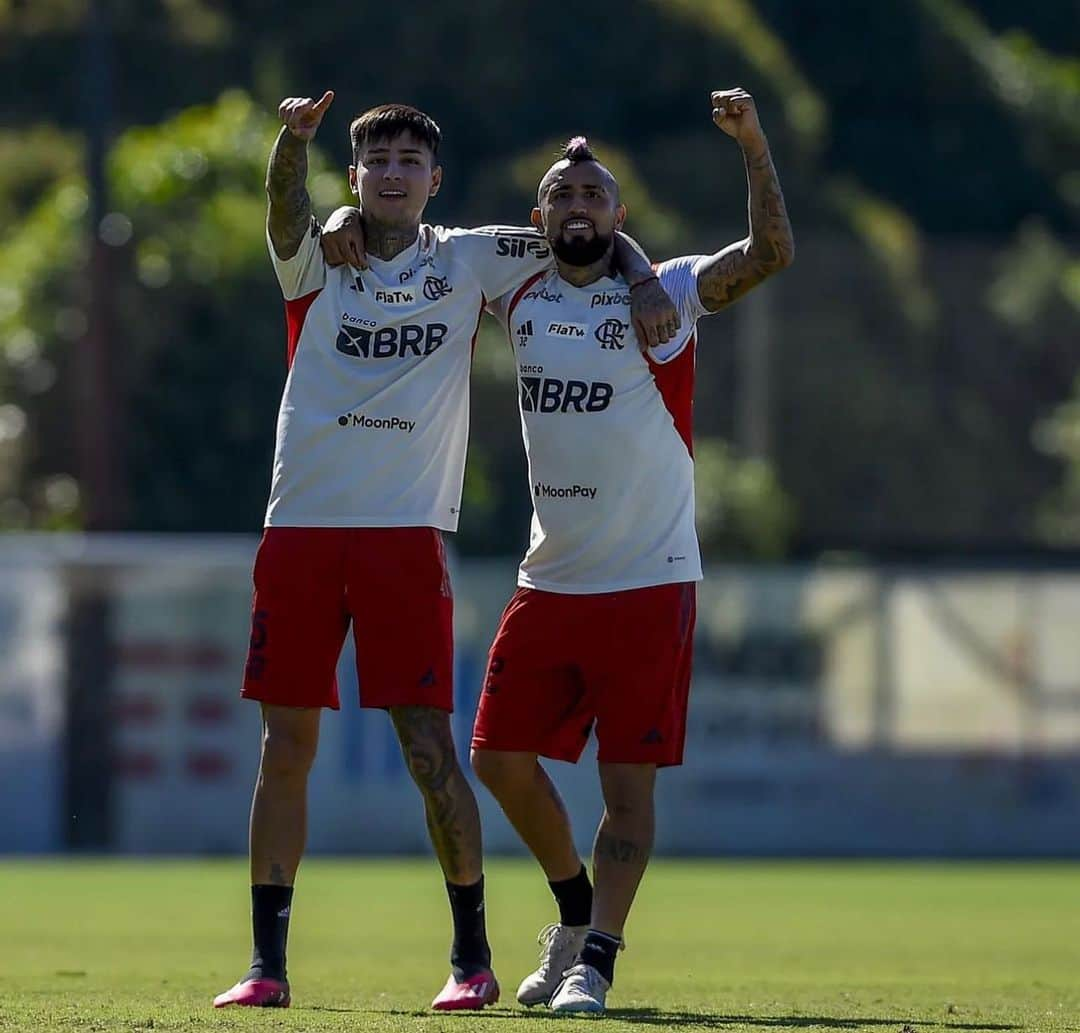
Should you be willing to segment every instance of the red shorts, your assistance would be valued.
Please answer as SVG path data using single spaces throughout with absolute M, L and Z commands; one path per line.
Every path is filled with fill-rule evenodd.
M 600 594 L 572 595 L 519 588 L 506 607 L 488 657 L 487 672 L 474 727 L 472 746 L 476 749 L 528 752 L 576 763 L 595 724 L 601 762 L 676 765 L 682 762 L 691 664 L 696 592 L 693 582 Z
M 380 528 L 312 528 L 272 527 L 265 529 L 255 562 L 252 632 L 241 696 L 281 706 L 340 708 L 335 670 L 351 622 L 355 642 L 360 700 L 362 707 L 379 708 L 402 705 L 423 705 L 453 710 L 453 670 L 452 596 L 441 531 L 428 527 Z

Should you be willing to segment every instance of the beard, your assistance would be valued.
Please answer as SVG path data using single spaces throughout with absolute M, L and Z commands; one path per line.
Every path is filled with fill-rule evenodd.
M 574 237 L 568 241 L 561 233 L 552 243 L 552 249 L 558 259 L 569 265 L 582 267 L 594 264 L 606 256 L 613 239 L 613 234 L 605 237 L 595 232 L 591 238 Z

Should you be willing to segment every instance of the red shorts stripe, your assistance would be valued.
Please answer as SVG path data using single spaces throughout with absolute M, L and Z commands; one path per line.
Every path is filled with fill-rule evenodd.
M 519 588 L 506 607 L 491 650 L 471 744 L 477 749 L 531 752 L 575 763 L 595 726 L 601 762 L 676 765 L 682 763 L 696 610 L 696 586 L 689 582 L 605 594 L 569 595 Z
M 427 527 L 397 528 L 310 528 L 270 527 L 265 530 L 255 561 L 251 638 L 241 696 L 281 706 L 340 708 L 335 672 L 343 643 L 351 625 L 355 642 L 361 707 L 380 708 L 403 705 L 423 705 L 453 710 L 453 603 L 441 531 Z

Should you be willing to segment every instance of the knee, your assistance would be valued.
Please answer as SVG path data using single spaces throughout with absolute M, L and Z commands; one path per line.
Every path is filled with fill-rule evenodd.
M 495 795 L 511 792 L 532 780 L 536 763 L 530 756 L 524 761 L 517 755 L 495 750 L 480 750 L 473 748 L 470 756 L 472 768 L 478 779 Z
M 261 771 L 263 777 L 280 778 L 291 778 L 306 777 L 314 761 L 317 745 L 317 737 L 298 729 L 267 726 L 264 732 L 262 748 Z

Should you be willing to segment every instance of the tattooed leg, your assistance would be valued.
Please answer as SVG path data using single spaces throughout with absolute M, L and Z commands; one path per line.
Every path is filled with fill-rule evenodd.
M 480 822 L 475 796 L 458 762 L 451 733 L 449 713 L 436 708 L 423 706 L 398 706 L 389 709 L 408 769 L 423 797 L 429 835 L 447 882 L 467 886 L 478 881 L 482 874 L 482 842 Z
M 603 764 L 599 765 L 605 809 L 594 843 L 593 862 L 594 889 L 592 927 L 614 936 L 620 936 L 651 853 L 654 834 L 654 812 L 653 797 L 656 769 L 653 765 Z
M 250 822 L 250 859 L 252 884 L 289 886 L 293 884 L 306 839 L 307 795 L 307 780 L 317 747 L 321 711 L 317 708 L 293 708 L 263 704 L 263 740 L 260 767 L 253 798 Z

